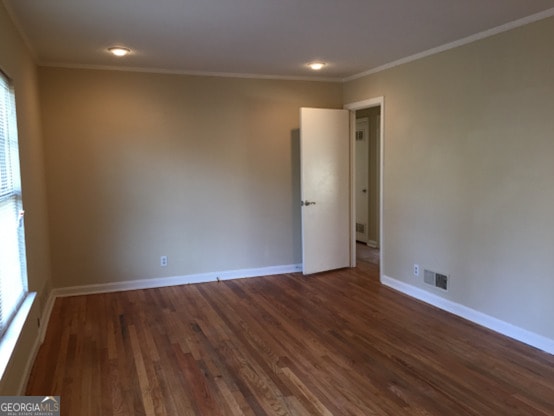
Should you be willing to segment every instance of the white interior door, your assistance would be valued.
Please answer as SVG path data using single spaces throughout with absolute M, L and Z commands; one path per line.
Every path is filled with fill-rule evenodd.
M 301 108 L 300 119 L 301 187 L 302 211 L 303 274 L 309 274 L 350 266 L 350 176 L 349 112 L 345 110 Z
M 361 242 L 368 243 L 369 210 L 368 183 L 369 177 L 369 120 L 366 118 L 356 120 L 355 147 L 356 160 L 355 187 L 356 223 L 356 240 Z

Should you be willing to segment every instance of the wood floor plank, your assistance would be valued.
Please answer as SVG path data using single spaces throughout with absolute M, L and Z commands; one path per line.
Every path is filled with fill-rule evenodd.
M 124 292 L 62 298 L 56 300 L 45 340 L 38 353 L 26 391 L 30 395 L 61 395 L 62 415 L 133 415 L 289 415 L 466 416 L 513 415 L 554 416 L 554 357 L 384 287 L 378 282 L 378 265 L 361 261 L 357 268 L 323 273 L 310 277 L 294 274 Z

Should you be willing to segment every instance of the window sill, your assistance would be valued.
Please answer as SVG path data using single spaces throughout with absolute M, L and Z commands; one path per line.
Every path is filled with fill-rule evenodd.
M 18 311 L 1 340 L 0 341 L 0 380 L 2 379 L 14 352 L 18 340 L 29 315 L 34 301 L 36 297 L 36 292 L 29 292 L 20 307 Z

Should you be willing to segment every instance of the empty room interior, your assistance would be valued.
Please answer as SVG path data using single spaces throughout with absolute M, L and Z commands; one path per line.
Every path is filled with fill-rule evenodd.
M 554 6 L 554 0 L 440 1 L 436 0 L 316 1 L 186 0 L 134 1 L 4 0 L 0 3 L 0 76 L 2 83 L 0 158 L 0 395 L 53 397 L 65 415 L 554 415 L 554 389 Z

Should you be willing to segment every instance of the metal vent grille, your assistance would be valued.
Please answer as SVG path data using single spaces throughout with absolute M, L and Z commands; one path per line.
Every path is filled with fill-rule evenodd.
M 444 290 L 447 290 L 448 286 L 448 276 L 444 274 L 438 273 L 425 269 L 424 272 L 424 281 L 425 283 Z
M 365 224 L 361 223 L 356 223 L 356 232 L 359 233 L 365 233 Z
M 436 273 L 435 278 L 435 286 L 444 290 L 447 290 L 448 277 L 445 275 L 438 273 Z

